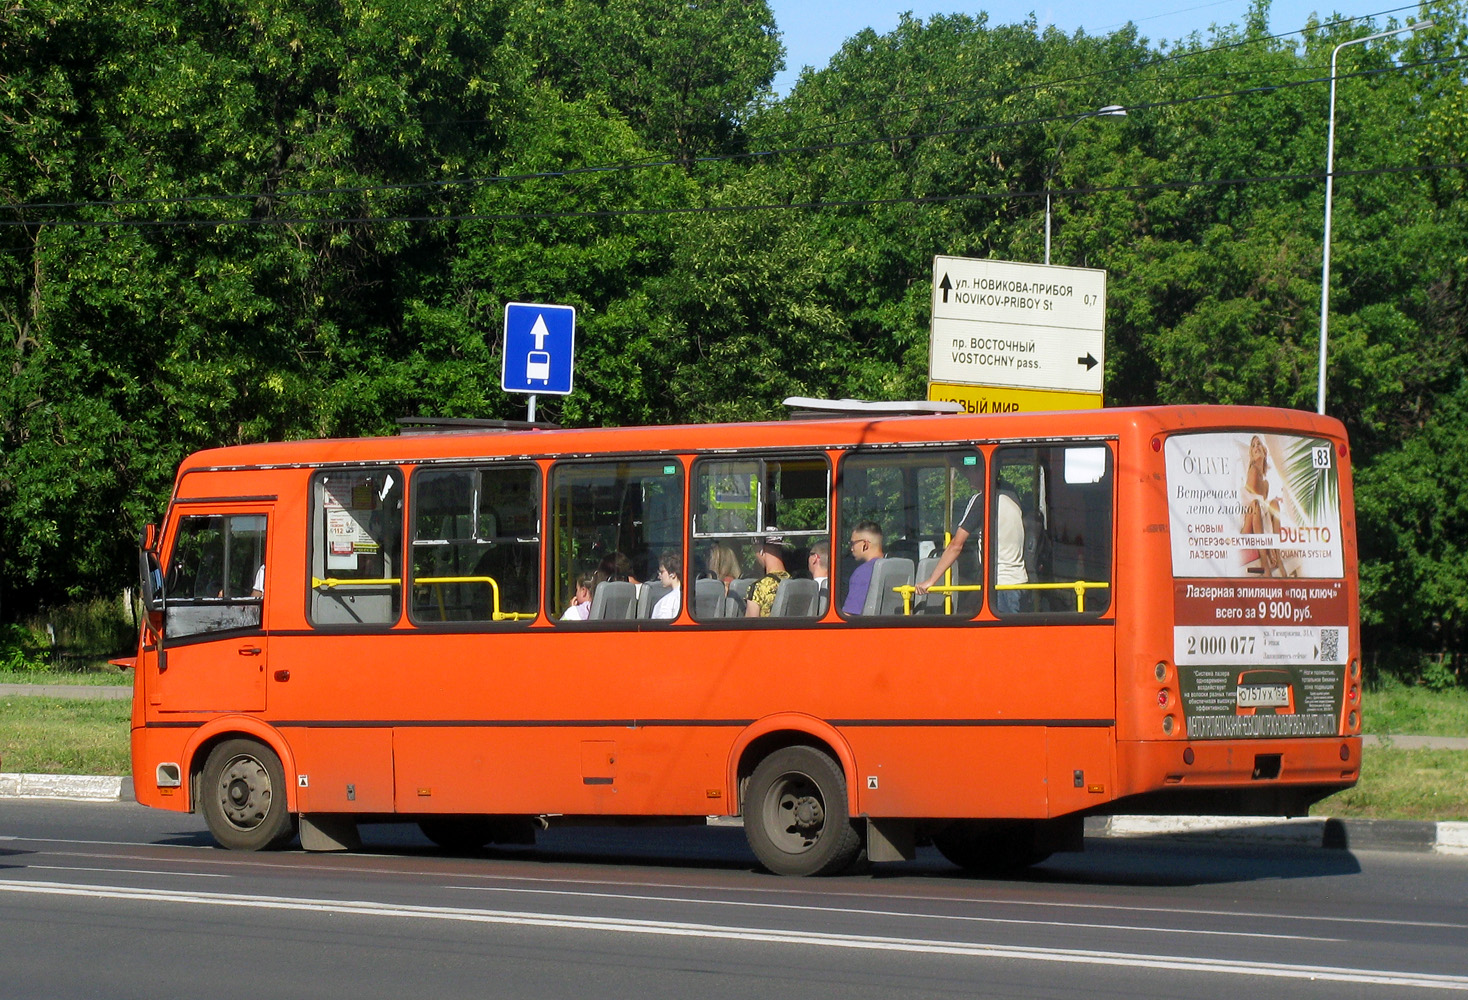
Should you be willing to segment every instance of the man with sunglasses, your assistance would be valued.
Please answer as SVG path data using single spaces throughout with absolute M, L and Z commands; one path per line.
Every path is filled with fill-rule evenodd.
M 874 561 L 883 557 L 884 535 L 881 526 L 872 521 L 861 521 L 852 530 L 850 540 L 850 553 L 860 563 L 853 572 L 849 581 L 845 599 L 840 609 L 843 615 L 861 615 L 870 586 L 874 567 Z

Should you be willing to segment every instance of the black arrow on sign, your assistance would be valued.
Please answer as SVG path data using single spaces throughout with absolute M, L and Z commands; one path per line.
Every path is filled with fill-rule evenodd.
M 1099 363 L 1088 351 L 1086 356 L 1077 358 L 1077 363 L 1085 366 L 1086 370 L 1089 371 Z
M 939 285 L 943 293 L 942 302 L 947 304 L 949 292 L 953 286 L 946 271 Z

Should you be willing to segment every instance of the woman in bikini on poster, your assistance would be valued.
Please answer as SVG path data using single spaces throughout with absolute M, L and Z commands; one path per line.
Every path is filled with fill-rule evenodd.
M 1268 467 L 1268 455 L 1261 438 L 1256 435 L 1251 438 L 1249 456 L 1244 485 L 1240 492 L 1244 505 L 1244 514 L 1241 530 L 1246 535 L 1277 535 L 1278 521 L 1278 500 L 1269 501 L 1269 485 L 1266 475 Z M 1267 577 L 1284 575 L 1280 554 L 1277 548 L 1263 548 L 1256 550 L 1245 550 L 1246 561 L 1250 552 L 1257 553 L 1260 574 Z

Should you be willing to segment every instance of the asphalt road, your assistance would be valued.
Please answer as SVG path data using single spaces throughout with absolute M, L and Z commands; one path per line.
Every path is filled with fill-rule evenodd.
M 1468 860 L 1425 854 L 1222 847 L 1171 842 L 1092 841 L 1086 854 L 1058 856 L 1019 880 L 965 878 L 934 853 L 869 874 L 817 880 L 786 880 L 759 873 L 737 829 L 551 830 L 533 847 L 460 858 L 434 850 L 410 826 L 367 828 L 368 848 L 356 854 L 233 854 L 213 848 L 198 819 L 131 805 L 12 800 L 0 803 L 0 997 L 394 997 L 783 997 L 818 998 L 935 997 L 1403 997 L 1468 992 Z

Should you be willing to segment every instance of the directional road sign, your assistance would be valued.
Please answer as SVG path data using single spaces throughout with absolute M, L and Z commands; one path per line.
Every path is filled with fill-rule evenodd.
M 535 394 L 568 395 L 572 390 L 575 310 L 572 306 L 523 303 L 507 303 L 505 310 L 505 345 L 502 370 L 502 387 L 505 391 Z
M 1095 394 L 1099 399 L 1104 368 L 1105 271 L 998 261 L 939 256 L 934 258 L 929 383 Z

